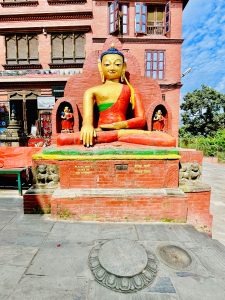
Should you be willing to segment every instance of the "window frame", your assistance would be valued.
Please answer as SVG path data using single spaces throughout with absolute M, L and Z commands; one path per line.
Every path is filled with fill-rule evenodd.
M 165 6 L 164 22 L 164 30 L 165 34 L 166 34 L 170 33 L 171 27 L 171 1 L 168 1 Z
M 129 35 L 129 4 L 127 3 L 122 3 L 120 4 L 122 13 L 123 11 L 123 7 L 126 7 L 127 9 L 127 13 L 125 15 L 127 17 L 127 21 L 128 22 L 124 23 L 124 16 L 123 14 L 122 17 L 122 26 L 121 24 L 122 30 L 122 35 Z M 126 26 L 126 30 L 127 28 L 126 32 L 123 31 L 123 27 Z
M 119 3 L 119 1 L 117 0 L 113 0 L 115 1 L 109 2 L 108 11 L 108 33 L 111 35 L 129 35 L 129 3 L 124 3 L 126 2 Z M 127 21 L 128 22 L 124 23 L 123 17 L 124 16 L 119 14 L 123 12 L 123 8 L 124 6 L 127 7 L 127 11 L 126 18 L 127 16 Z M 125 25 L 127 30 L 126 30 L 125 34 L 123 31 L 123 26 Z M 113 20 L 111 23 L 111 15 L 114 15 Z M 114 9 L 112 13 L 111 8 L 112 7 L 113 7 L 114 5 Z M 111 24 L 113 24 L 113 30 L 111 30 Z M 117 17 L 117 18 L 115 17 L 116 15 Z M 121 23 L 122 20 L 122 25 Z
M 146 50 L 145 51 L 145 77 L 150 78 L 157 80 L 165 80 L 165 76 L 166 58 L 166 50 L 150 49 Z M 154 66 L 154 62 L 155 62 L 154 58 L 154 54 L 157 54 L 157 67 L 155 70 Z M 159 64 L 162 63 L 163 63 L 163 65 L 162 69 L 160 69 Z M 163 60 L 160 59 L 160 54 L 162 53 L 163 55 Z M 157 75 L 155 79 L 154 77 L 154 73 L 155 71 Z M 159 76 L 159 72 L 162 72 L 162 79 L 161 76 Z M 148 54 L 150 54 L 150 60 L 148 60 Z M 148 68 L 148 63 L 150 64 L 150 68 Z M 149 75 L 148 77 L 148 72 L 150 72 Z
M 165 35 L 165 6 L 162 4 L 148 4 L 147 7 L 147 16 L 150 9 L 151 8 L 153 8 L 153 16 L 154 14 L 153 26 L 150 26 L 148 23 L 148 18 L 147 20 L 147 35 Z M 157 23 L 161 22 L 159 21 L 157 21 L 157 14 L 160 10 L 159 9 L 160 7 L 163 14 L 163 17 L 161 23 L 163 24 L 160 26 L 159 27 Z M 153 27 L 153 29 L 154 33 L 148 33 L 151 30 L 148 30 L 149 27 Z M 158 30 L 162 31 L 159 33 L 157 33 L 157 29 Z
M 85 59 L 85 44 L 86 38 L 85 33 L 81 32 L 53 32 L 55 33 L 51 33 L 51 65 L 58 64 L 56 65 L 76 64 L 83 64 Z M 66 35 L 67 37 L 71 36 L 72 34 L 73 42 L 73 57 L 65 57 L 65 45 Z M 57 56 L 53 57 L 53 45 L 54 35 L 56 39 L 57 36 L 61 36 L 61 47 L 62 45 L 61 52 L 61 57 Z M 80 37 L 82 37 L 84 40 L 83 56 L 76 56 L 76 39 Z M 72 59 L 71 60 L 71 61 L 68 60 Z
M 167 1 L 167 2 L 163 4 L 157 3 L 153 3 L 149 2 L 135 2 L 135 21 L 134 30 L 137 36 L 139 34 L 144 34 L 148 36 L 153 35 L 160 35 L 164 36 L 170 33 L 171 27 L 171 1 Z M 161 33 L 152 33 L 154 34 L 148 33 L 148 26 L 147 13 L 149 9 L 150 6 L 154 7 L 161 6 L 164 8 L 163 11 L 163 24 Z M 144 14 L 146 14 L 145 19 L 145 24 L 143 25 L 143 18 Z M 138 6 L 139 8 L 139 12 L 137 11 Z M 143 26 L 145 26 L 145 31 L 143 27 Z M 156 31 L 157 30 L 157 26 L 152 27 L 156 27 Z M 139 30 L 138 27 L 138 23 L 139 25 Z M 145 10 L 144 12 L 142 11 Z
M 38 35 L 36 34 L 17 34 L 19 33 L 12 35 L 5 35 L 5 39 L 6 57 L 6 66 L 10 66 L 17 65 L 21 66 L 28 65 L 34 65 L 39 64 L 39 56 L 38 47 L 37 48 L 36 51 L 38 52 L 34 53 L 38 56 L 36 57 L 31 57 L 30 54 L 30 42 L 33 38 L 36 40 L 37 40 L 37 47 L 39 42 L 38 37 Z M 18 43 L 20 39 L 24 38 L 25 36 L 26 44 L 26 58 L 20 58 L 19 44 Z M 11 39 L 15 39 L 15 42 L 13 46 L 15 49 L 16 57 L 14 58 L 9 58 L 8 53 L 9 48 L 7 46 L 8 41 L 13 40 Z M 10 61 L 15 63 L 9 63 Z M 24 61 L 24 63 L 20 63 L 23 61 Z
M 147 34 L 147 4 L 145 3 L 140 2 L 136 2 L 135 5 L 135 33 L 138 34 Z M 145 24 L 143 21 L 143 16 L 145 19 Z M 138 31 L 137 27 L 139 23 L 139 29 Z M 139 21 L 137 21 L 138 19 L 138 14 L 139 16 Z M 139 8 L 139 13 L 138 10 L 138 6 Z

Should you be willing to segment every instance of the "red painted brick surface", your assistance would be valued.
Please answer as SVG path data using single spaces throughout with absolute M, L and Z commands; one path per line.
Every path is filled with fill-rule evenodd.
M 195 226 L 204 226 L 204 225 L 211 229 L 212 225 L 212 216 L 210 213 L 210 191 L 206 191 L 204 192 L 187 193 L 188 201 L 188 209 L 187 222 Z
M 79 220 L 116 221 L 114 222 L 125 221 L 168 221 L 185 222 L 193 225 L 198 228 L 206 230 L 210 233 L 212 225 L 212 217 L 209 210 L 210 204 L 210 191 L 202 192 L 185 193 L 184 196 L 167 196 L 163 195 L 145 196 L 136 196 L 128 195 L 124 197 L 116 196 L 107 197 L 103 196 L 91 196 L 69 197 L 67 198 L 62 194 L 61 198 L 55 198 L 51 194 L 45 195 L 40 192 L 40 194 L 24 194 L 24 213 L 31 214 L 49 211 L 51 206 L 51 213 L 53 217 L 60 218 L 67 217 L 71 219 Z
M 24 213 L 27 214 L 32 214 L 39 213 L 37 214 L 44 213 L 50 213 L 51 204 L 51 200 L 52 196 L 51 194 L 45 195 L 47 194 L 43 194 L 39 193 L 41 194 L 24 194 L 23 198 L 24 204 Z
M 40 147 L 0 147 L 0 168 L 12 168 L 27 167 L 32 166 L 32 155 L 38 152 L 43 148 Z
M 60 184 L 61 188 L 161 188 L 178 187 L 178 160 L 109 160 L 105 161 L 100 160 L 92 161 L 86 161 L 76 161 L 64 162 L 58 166 L 60 166 Z M 120 165 L 124 166 L 128 170 L 118 170 Z
M 187 206 L 186 197 L 153 196 L 153 197 L 144 196 L 136 197 L 127 195 L 127 197 L 93 197 L 89 196 L 74 198 L 72 199 L 64 198 L 63 194 L 61 199 L 53 199 L 51 209 L 52 214 L 54 217 L 58 217 L 64 213 L 62 212 L 67 212 L 70 218 L 78 220 L 86 220 L 113 221 L 162 221 L 166 219 L 170 219 L 178 221 L 186 222 L 187 212 Z
M 203 153 L 204 152 L 193 149 L 179 149 L 179 155 L 181 156 L 180 161 L 182 163 L 197 162 L 201 165 L 202 165 L 203 155 Z

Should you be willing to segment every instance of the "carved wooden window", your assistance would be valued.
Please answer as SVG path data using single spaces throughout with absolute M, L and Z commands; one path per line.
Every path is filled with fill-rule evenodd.
M 83 34 L 71 33 L 57 33 L 51 35 L 52 55 L 52 63 L 60 64 L 60 63 L 64 64 L 69 63 L 83 63 L 85 58 L 85 35 Z
M 114 0 L 109 6 L 109 33 L 112 34 L 118 33 L 119 34 L 128 34 L 128 5 L 126 4 L 120 4 L 119 5 L 118 0 Z
M 162 35 L 168 33 L 170 30 L 170 2 L 168 2 L 164 5 L 148 4 L 139 2 L 135 4 L 135 13 L 136 11 L 135 20 L 135 31 L 137 34 L 158 35 Z
M 146 77 L 150 77 L 151 78 L 160 80 L 164 79 L 165 67 L 165 52 L 160 50 L 147 50 L 146 53 L 146 72 L 145 70 Z
M 6 42 L 6 62 L 8 65 L 17 64 L 34 64 L 38 63 L 39 60 L 38 55 L 38 40 L 37 35 L 33 35 L 23 34 L 21 35 L 18 34 L 14 35 L 6 36 L 5 40 Z

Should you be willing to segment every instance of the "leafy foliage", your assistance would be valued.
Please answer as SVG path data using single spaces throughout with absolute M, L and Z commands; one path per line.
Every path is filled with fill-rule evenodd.
M 182 114 L 182 121 L 184 126 L 184 130 L 189 133 L 193 135 L 201 135 L 206 136 L 214 134 L 218 129 L 225 128 L 225 95 L 209 87 L 202 85 L 202 90 L 196 90 L 191 93 L 187 93 L 184 98 L 184 102 L 181 104 Z
M 201 136 L 194 136 L 189 133 L 186 132 L 184 128 L 180 128 L 180 133 L 179 146 L 185 148 L 192 148 L 203 151 L 203 152 L 205 156 L 209 156 L 218 157 L 219 161 L 221 161 L 225 162 L 225 129 L 221 129 L 219 130 L 213 135 L 212 136 L 208 135 L 207 137 Z

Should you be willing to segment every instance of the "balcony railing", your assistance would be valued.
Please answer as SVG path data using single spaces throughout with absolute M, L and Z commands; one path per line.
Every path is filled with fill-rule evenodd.
M 147 25 L 147 34 L 150 35 L 163 35 L 164 33 L 164 26 L 163 22 L 148 22 Z

